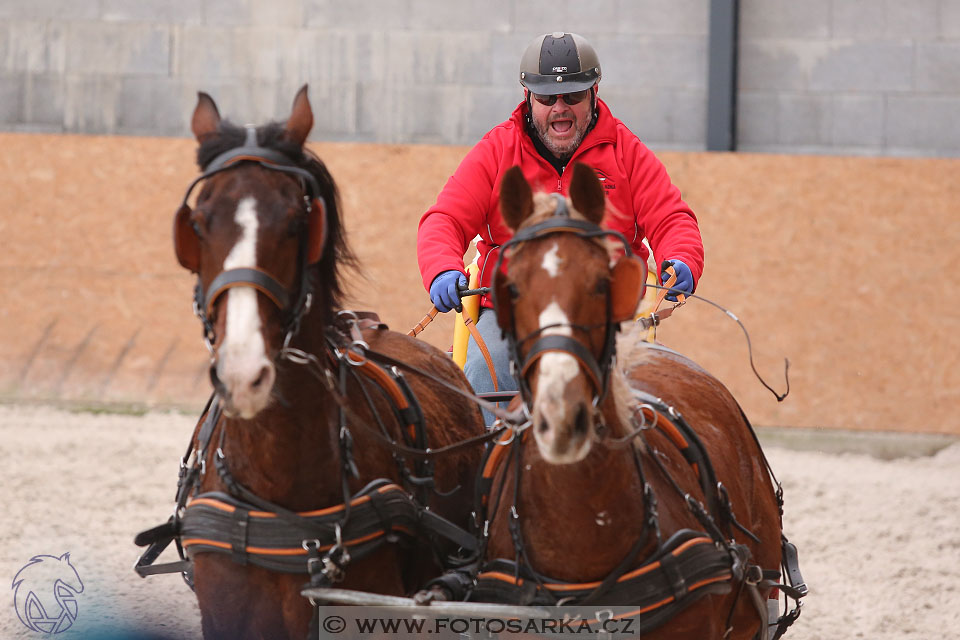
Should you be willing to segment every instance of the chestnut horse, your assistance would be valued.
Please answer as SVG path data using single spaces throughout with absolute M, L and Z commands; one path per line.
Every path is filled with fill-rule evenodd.
M 440 572 L 436 557 L 458 548 L 456 531 L 445 548 L 423 542 L 446 527 L 436 513 L 462 528 L 468 525 L 473 480 L 480 448 L 467 446 L 435 459 L 416 459 L 416 449 L 444 447 L 484 433 L 480 411 L 455 390 L 470 391 L 469 384 L 449 357 L 432 347 L 341 309 L 343 267 L 354 262 L 342 231 L 337 188 L 323 162 L 303 146 L 314 120 L 305 85 L 294 99 L 292 114 L 286 122 L 242 128 L 221 120 L 213 99 L 201 92 L 192 120 L 202 175 L 190 188 L 203 183 L 194 207 L 188 205 L 189 189 L 174 225 L 178 260 L 198 276 L 196 304 L 212 356 L 211 376 L 217 396 L 196 432 L 180 493 L 194 493 L 177 534 L 193 563 L 193 577 L 205 639 L 307 638 L 312 612 L 310 603 L 300 595 L 308 573 L 322 585 L 342 580 L 342 587 L 370 592 L 402 595 L 421 585 L 424 572 Z M 422 495 L 431 508 L 411 514 L 408 494 Z
M 630 254 L 622 237 L 599 226 L 605 214 L 604 191 L 592 168 L 576 164 L 568 200 L 557 194 L 534 194 L 518 168 L 510 169 L 502 180 L 500 202 L 503 219 L 516 233 L 506 248 L 507 271 L 496 270 L 494 289 L 498 320 L 509 340 L 521 390 L 529 427 L 502 441 L 484 467 L 491 487 L 484 497 L 489 529 L 484 564 L 470 598 L 477 601 L 508 601 L 539 604 L 596 604 L 633 606 L 648 637 L 705 640 L 767 638 L 768 603 L 781 562 L 781 520 L 766 461 L 739 405 L 721 383 L 683 356 L 655 345 L 634 346 L 617 362 L 615 336 L 620 322 L 632 318 L 643 287 L 646 267 Z

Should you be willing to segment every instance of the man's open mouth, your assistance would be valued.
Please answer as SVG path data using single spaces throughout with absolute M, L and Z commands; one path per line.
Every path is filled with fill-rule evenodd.
M 561 120 L 557 120 L 550 123 L 550 127 L 552 131 L 558 134 L 565 134 L 571 130 L 573 126 L 573 120 L 562 119 Z

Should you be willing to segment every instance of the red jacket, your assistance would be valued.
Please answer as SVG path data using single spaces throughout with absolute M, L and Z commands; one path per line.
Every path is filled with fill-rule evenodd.
M 561 174 L 538 153 L 524 127 L 526 104 L 522 102 L 508 120 L 492 129 L 465 157 L 438 197 L 437 202 L 420 219 L 418 234 L 418 261 L 424 285 L 427 289 L 438 274 L 451 269 L 463 271 L 463 256 L 473 238 L 479 234 L 483 239 L 478 242 L 481 286 L 490 286 L 498 252 L 497 248 L 513 235 L 503 222 L 499 210 L 499 187 L 503 174 L 513 166 L 520 166 L 532 189 L 567 194 L 572 174 L 568 169 Z M 626 216 L 608 218 L 608 225 L 623 234 L 639 256 L 646 261 L 648 253 L 641 241 L 647 236 L 658 264 L 666 259 L 679 258 L 690 267 L 696 284 L 703 270 L 703 247 L 695 215 L 681 198 L 680 190 L 673 185 L 662 163 L 621 121 L 613 117 L 606 104 L 598 99 L 599 113 L 595 127 L 587 134 L 566 166 L 582 161 L 594 168 L 600 176 L 606 191 L 608 204 Z M 483 305 L 493 307 L 485 295 Z

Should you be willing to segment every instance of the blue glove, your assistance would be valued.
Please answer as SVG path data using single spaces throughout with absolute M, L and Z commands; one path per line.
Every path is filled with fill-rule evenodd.
M 677 277 L 676 283 L 671 287 L 670 291 L 666 297 L 666 300 L 677 301 L 677 297 L 676 293 L 681 293 L 688 295 L 693 292 L 694 282 L 691 270 L 684 262 L 678 259 L 665 260 L 661 265 L 661 284 L 664 284 L 670 275 L 666 272 L 667 267 L 673 266 Z
M 468 284 L 466 277 L 462 272 L 455 270 L 448 270 L 435 277 L 430 287 L 430 298 L 436 308 L 441 312 L 445 313 L 454 308 L 460 313 L 462 309 L 460 300 L 459 289 L 466 289 Z

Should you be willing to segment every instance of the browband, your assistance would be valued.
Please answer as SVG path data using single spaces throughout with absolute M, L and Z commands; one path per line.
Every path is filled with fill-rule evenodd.
M 605 229 L 594 223 L 584 220 L 558 215 L 530 227 L 517 231 L 511 239 L 502 245 L 504 249 L 511 245 L 530 240 L 554 233 L 565 232 L 571 232 L 583 237 L 590 238 L 604 236 L 613 236 L 622 242 L 626 256 L 631 257 L 633 253 L 627 240 L 621 233 L 610 229 Z
M 214 175 L 232 167 L 236 163 L 245 161 L 256 162 L 265 168 L 297 176 L 304 181 L 304 186 L 310 199 L 319 199 L 326 209 L 326 204 L 323 200 L 317 180 L 309 171 L 295 165 L 292 159 L 282 152 L 258 145 L 256 138 L 256 128 L 251 125 L 246 125 L 246 139 L 243 146 L 230 149 L 220 154 L 204 166 L 202 175 L 194 179 L 187 188 L 183 199 L 182 206 L 187 204 L 191 193 L 198 183 Z

